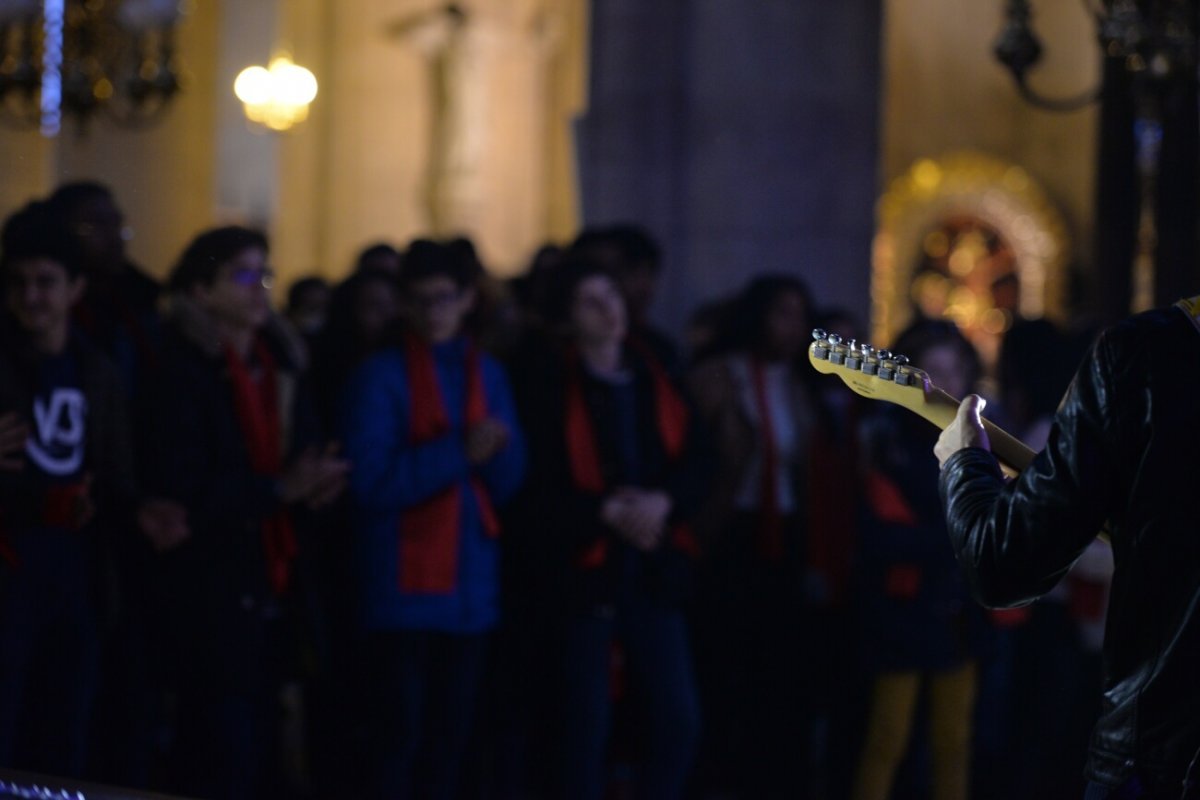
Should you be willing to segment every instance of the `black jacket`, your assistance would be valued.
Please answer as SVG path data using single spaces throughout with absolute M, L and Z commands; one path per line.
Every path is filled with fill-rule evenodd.
M 301 555 L 293 565 L 292 588 L 285 598 L 275 598 L 270 588 L 261 537 L 261 522 L 281 509 L 275 477 L 255 473 L 236 412 L 229 374 L 210 322 L 195 306 L 177 297 L 162 349 L 163 361 L 155 404 L 155 452 L 146 481 L 158 494 L 181 503 L 187 510 L 191 536 L 182 546 L 161 556 L 158 568 L 176 656 L 198 679 L 237 689 L 251 689 L 266 656 L 263 622 L 295 607 L 305 588 L 304 541 L 300 542 Z M 283 328 L 271 325 L 264 333 L 278 365 L 280 414 L 289 455 L 317 443 L 316 421 L 299 362 L 303 357 Z M 294 515 L 297 537 L 304 537 L 302 514 Z
M 1117 785 L 1135 775 L 1144 784 L 1176 797 L 1190 764 L 1194 767 L 1200 740 L 1200 519 L 1196 507 L 1196 457 L 1200 450 L 1200 334 L 1178 309 L 1163 309 L 1142 314 L 1106 330 L 1082 364 L 1058 412 L 1046 448 L 1018 479 L 1006 485 L 991 455 L 977 448 L 960 451 L 946 461 L 940 480 L 952 542 L 976 597 L 987 606 L 1003 607 L 1023 604 L 1051 590 L 1108 520 L 1116 565 L 1104 652 L 1104 692 L 1101 715 L 1093 734 L 1087 768 L 1088 778 L 1104 784 Z
M 518 568 L 528 574 L 525 579 L 543 588 L 543 600 L 561 604 L 560 610 L 571 613 L 613 603 L 623 592 L 636 591 L 669 608 L 681 606 L 689 589 L 692 557 L 669 544 L 648 555 L 634 550 L 600 519 L 604 497 L 579 489 L 572 480 L 565 430 L 566 388 L 574 369 L 580 370 L 584 399 L 595 430 L 601 468 L 609 486 L 632 485 L 665 491 L 672 498 L 671 524 L 688 523 L 702 500 L 712 472 L 712 455 L 692 412 L 682 454 L 673 462 L 664 450 L 655 421 L 655 394 L 652 373 L 643 356 L 628 352 L 635 398 L 636 452 L 640 476 L 634 479 L 623 473 L 617 441 L 620 424 L 613 387 L 587 373 L 581 365 L 571 368 L 553 353 L 542 353 L 536 364 L 514 370 L 515 393 L 530 452 L 530 469 L 527 483 L 512 512 L 522 519 L 507 543 L 510 572 L 516 551 L 523 553 Z M 577 564 L 580 554 L 599 540 L 607 541 L 612 551 L 601 568 L 582 568 Z

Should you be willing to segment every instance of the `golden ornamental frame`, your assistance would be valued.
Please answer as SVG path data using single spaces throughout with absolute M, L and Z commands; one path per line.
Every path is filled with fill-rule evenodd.
M 1034 179 L 1023 168 L 988 155 L 972 151 L 962 151 L 916 161 L 908 171 L 893 181 L 877 203 L 877 230 L 872 249 L 871 316 L 873 342 L 887 344 L 912 320 L 913 310 L 909 294 L 924 236 L 941 221 L 956 215 L 972 216 L 996 230 L 1013 249 L 1020 286 L 1019 313 L 1026 318 L 1046 317 L 1061 322 L 1065 315 L 1066 268 L 1070 250 L 1069 236 L 1061 214 Z

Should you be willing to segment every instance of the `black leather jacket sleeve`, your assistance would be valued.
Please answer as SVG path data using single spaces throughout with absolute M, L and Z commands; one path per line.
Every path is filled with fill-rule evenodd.
M 1058 412 L 1046 447 L 1018 478 L 1006 484 L 994 457 L 985 450 L 970 447 L 952 455 L 942 469 L 939 483 L 953 546 L 976 599 L 984 605 L 1003 608 L 1026 604 L 1052 589 L 1102 528 L 1117 484 L 1117 443 L 1112 354 L 1108 342 L 1102 336 L 1079 369 Z

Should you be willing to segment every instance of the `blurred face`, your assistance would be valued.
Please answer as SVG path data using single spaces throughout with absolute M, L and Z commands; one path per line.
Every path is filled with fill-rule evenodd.
M 322 286 L 314 286 L 303 293 L 295 307 L 289 310 L 289 318 L 302 333 L 311 334 L 318 332 L 324 324 L 330 297 L 330 293 L 328 289 Z
M 658 273 L 650 267 L 645 265 L 630 265 L 619 270 L 618 275 L 622 291 L 628 303 L 629 314 L 634 320 L 642 321 L 649 312 L 657 293 L 658 285 Z
M 619 287 L 609 278 L 602 275 L 593 275 L 580 282 L 575 291 L 570 317 L 577 340 L 583 345 L 609 344 L 618 343 L 624 339 L 627 329 L 627 319 L 625 302 Z
M 273 280 L 273 273 L 267 264 L 267 253 L 260 248 L 252 247 L 243 250 L 218 268 L 215 279 L 210 286 L 198 286 L 194 288 L 194 295 L 199 303 L 221 324 L 237 331 L 256 330 L 267 322 L 270 312 L 269 289 Z
M 398 253 L 380 251 L 372 254 L 366 258 L 361 262 L 360 268 L 364 270 L 376 270 L 385 271 L 393 275 L 399 275 L 401 268 L 401 259 Z
M 963 355 L 959 346 L 949 343 L 932 346 L 925 351 L 915 365 L 927 372 L 932 383 L 954 397 L 961 399 L 973 389 L 969 384 L 969 375 L 970 365 Z
M 783 360 L 794 358 L 805 348 L 809 337 L 808 321 L 806 317 L 803 297 L 796 291 L 784 291 L 769 306 L 766 318 L 763 322 L 765 329 L 765 344 L 771 356 Z
M 111 197 L 98 195 L 85 199 L 75 210 L 68 222 L 70 229 L 78 239 L 86 257 L 88 268 L 103 273 L 115 274 L 124 267 L 126 260 L 125 246 L 127 231 L 122 214 Z
M 355 312 L 360 334 L 364 342 L 370 344 L 377 343 L 400 313 L 398 293 L 395 288 L 379 281 L 369 281 L 359 291 L 355 308 Z
M 460 334 L 465 319 L 474 306 L 475 294 L 474 289 L 461 289 L 450 277 L 436 276 L 413 283 L 409 289 L 409 299 L 412 309 L 413 322 L 420 334 L 430 342 L 438 343 L 447 341 Z
M 69 323 L 71 309 L 82 295 L 86 281 L 81 277 L 72 278 L 65 267 L 56 261 L 46 258 L 18 260 L 11 264 L 6 276 L 6 300 L 8 307 L 22 330 L 37 337 L 65 330 Z

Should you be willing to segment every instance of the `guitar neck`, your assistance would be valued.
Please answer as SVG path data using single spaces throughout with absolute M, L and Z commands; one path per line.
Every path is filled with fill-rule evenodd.
M 985 430 L 988 434 L 991 450 L 1001 462 L 1002 469 L 1010 476 L 1014 476 L 1026 468 L 1037 453 L 1015 437 L 985 418 L 981 418 Z M 909 406 L 910 409 L 943 430 L 955 420 L 960 401 L 940 389 L 932 386 L 925 396 L 925 400 L 923 404 Z

